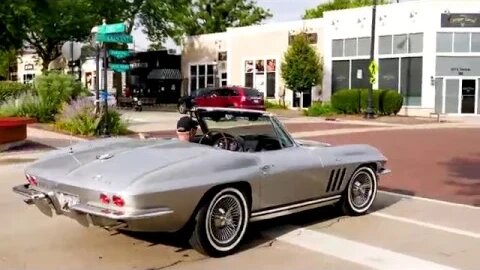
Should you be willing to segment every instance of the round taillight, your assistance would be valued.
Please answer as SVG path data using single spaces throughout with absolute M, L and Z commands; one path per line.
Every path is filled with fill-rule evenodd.
M 32 176 L 28 174 L 26 174 L 26 178 L 29 184 L 36 186 L 38 185 L 38 182 L 36 177 L 34 176 Z
M 101 195 L 100 193 L 100 199 L 101 203 L 105 204 L 109 204 L 110 203 L 110 199 L 107 195 L 102 193 Z
M 114 204 L 115 205 L 119 207 L 123 207 L 125 204 L 124 200 L 120 196 L 114 195 L 112 198 L 112 200 Z

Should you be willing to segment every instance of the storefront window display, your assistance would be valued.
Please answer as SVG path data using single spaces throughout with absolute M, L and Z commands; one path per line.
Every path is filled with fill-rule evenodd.
M 245 60 L 245 86 L 255 88 L 262 92 L 266 93 L 266 97 L 273 98 L 275 97 L 276 81 L 276 59 L 257 59 L 255 60 Z

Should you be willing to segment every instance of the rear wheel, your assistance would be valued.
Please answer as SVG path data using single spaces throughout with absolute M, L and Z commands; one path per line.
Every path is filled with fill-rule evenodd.
M 360 166 L 353 174 L 343 194 L 340 204 L 342 212 L 347 215 L 363 215 L 368 211 L 372 204 L 375 199 L 377 191 L 377 176 L 371 168 L 367 166 Z
M 249 209 L 246 198 L 244 193 L 237 189 L 232 187 L 228 187 L 220 190 L 213 195 L 210 199 L 206 200 L 200 208 L 196 215 L 194 229 L 189 241 L 193 248 L 203 254 L 214 257 L 220 257 L 232 254 L 236 249 L 243 238 L 247 228 L 249 220 Z

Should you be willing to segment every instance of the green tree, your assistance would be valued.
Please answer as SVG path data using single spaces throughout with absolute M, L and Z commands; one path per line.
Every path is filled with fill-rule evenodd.
M 320 57 L 310 43 L 308 38 L 305 32 L 302 32 L 294 37 L 291 44 L 286 52 L 285 52 L 283 61 L 281 67 L 281 75 L 285 83 L 286 87 L 295 92 L 301 92 L 310 91 L 312 87 L 321 84 L 323 75 L 323 68 Z
M 313 8 L 305 10 L 303 17 L 303 19 L 323 18 L 323 13 L 329 11 L 347 9 L 352 8 L 356 8 L 365 6 L 369 6 L 373 5 L 373 0 L 333 0 L 319 5 Z M 377 4 L 380 5 L 391 3 L 391 0 L 377 0 Z
M 25 33 L 24 29 L 27 20 L 31 14 L 30 8 L 28 4 L 30 0 L 2 0 L 0 3 L 0 51 L 7 51 L 11 49 L 20 49 L 23 45 L 23 38 Z
M 171 37 L 178 43 L 183 35 L 195 35 L 212 33 L 225 31 L 229 27 L 236 27 L 247 26 L 261 23 L 264 20 L 273 16 L 269 11 L 257 6 L 254 1 L 246 0 L 147 0 L 148 8 L 141 14 L 143 23 L 145 27 L 145 32 L 153 42 L 160 43 L 164 42 L 166 37 Z
M 17 61 L 17 52 L 15 49 L 12 49 L 8 50 L 0 51 L 0 77 L 3 77 L 10 81 L 9 74 L 9 67 L 13 65 L 16 65 Z

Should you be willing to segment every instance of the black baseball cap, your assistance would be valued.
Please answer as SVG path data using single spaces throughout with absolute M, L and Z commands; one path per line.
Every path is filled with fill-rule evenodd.
M 180 132 L 188 132 L 194 128 L 195 128 L 198 126 L 198 122 L 192 119 L 192 118 L 188 116 L 184 116 L 178 120 L 177 125 L 177 131 Z

